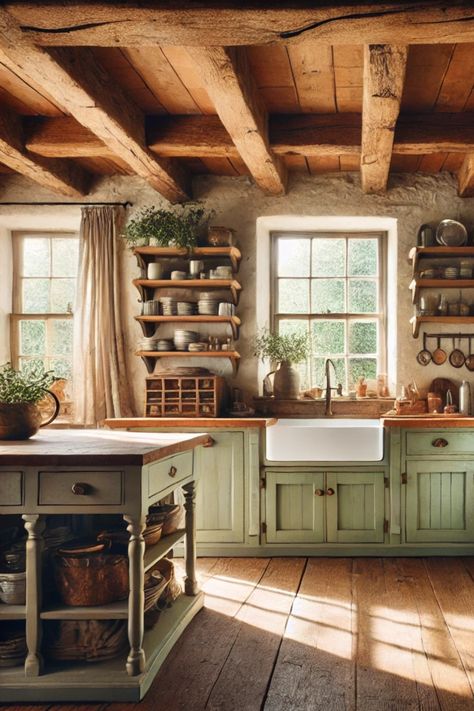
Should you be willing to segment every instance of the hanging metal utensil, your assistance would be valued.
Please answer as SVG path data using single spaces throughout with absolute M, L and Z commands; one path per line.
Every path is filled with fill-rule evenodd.
M 440 336 L 437 339 L 437 347 L 433 353 L 432 356 L 433 363 L 437 365 L 441 365 L 446 362 L 447 358 L 447 353 L 440 347 L 441 340 Z
M 423 333 L 423 349 L 418 352 L 416 359 L 419 364 L 423 366 L 427 366 L 432 359 L 432 355 L 430 351 L 426 347 L 426 333 Z
M 453 338 L 453 349 L 449 357 L 449 361 L 452 366 L 456 368 L 461 368 L 464 364 L 466 359 L 464 353 L 459 349 L 460 341 L 460 337 L 458 340 L 458 346 L 456 349 L 455 342 L 455 338 Z
M 465 364 L 466 368 L 471 372 L 473 372 L 474 370 L 474 354 L 471 347 L 472 343 L 472 338 L 470 335 L 468 339 L 469 341 L 469 353 L 467 357 L 466 356 Z

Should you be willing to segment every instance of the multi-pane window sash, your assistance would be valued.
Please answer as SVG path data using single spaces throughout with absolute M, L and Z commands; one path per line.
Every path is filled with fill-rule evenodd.
M 337 378 L 346 392 L 353 388 L 360 377 L 375 378 L 377 373 L 385 372 L 386 357 L 385 252 L 384 234 L 369 232 L 342 232 L 322 233 L 272 233 L 272 266 L 271 321 L 273 330 L 282 333 L 307 333 L 311 343 L 311 351 L 307 362 L 299 365 L 303 387 L 322 386 L 324 378 L 324 360 L 330 356 L 336 364 Z
M 45 369 L 52 369 L 56 376 L 65 379 L 69 386 L 72 375 L 72 350 L 73 308 L 76 288 L 79 240 L 76 233 L 27 232 L 13 234 L 13 313 L 11 317 L 11 340 L 12 362 L 15 367 L 25 369 L 32 363 L 41 363 Z

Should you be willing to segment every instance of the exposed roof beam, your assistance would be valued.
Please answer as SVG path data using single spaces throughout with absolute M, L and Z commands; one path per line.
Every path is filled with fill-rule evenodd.
M 3 107 L 0 110 L 0 162 L 15 171 L 27 177 L 37 183 L 53 191 L 69 197 L 80 197 L 86 193 L 86 186 L 89 181 L 85 173 L 79 166 L 57 159 L 47 159 L 29 152 L 23 144 L 21 119 Z
M 459 195 L 463 197 L 470 197 L 474 196 L 474 151 L 466 156 L 460 169 L 458 175 L 458 185 Z
M 387 183 L 391 159 L 395 128 L 400 109 L 407 59 L 407 46 L 383 45 L 371 45 L 364 46 L 363 97 L 361 153 L 361 181 L 364 192 L 377 193 L 385 191 Z
M 192 47 L 187 50 L 194 61 L 219 117 L 255 181 L 267 194 L 279 195 L 285 193 L 286 181 L 286 170 L 281 160 L 272 153 L 268 139 L 268 115 L 249 68 L 244 48 L 204 47 Z
M 252 2 L 243 7 L 240 0 L 209 0 L 197 4 L 191 0 L 170 3 L 157 1 L 144 3 L 134 0 L 119 3 L 53 0 L 43 3 L 25 0 L 9 0 L 5 5 L 17 19 L 26 34 L 37 44 L 64 46 L 124 46 L 169 45 L 226 46 L 305 41 L 332 44 L 402 43 L 407 44 L 474 42 L 473 4 L 464 0 L 426 0 L 389 2 L 339 3 L 284 0 L 271 7 L 265 2 Z
M 336 114 L 275 115 L 269 117 L 269 138 L 271 149 L 278 155 L 292 154 L 309 156 L 350 155 L 360 153 L 361 128 L 361 115 L 349 114 Z M 156 154 L 165 157 L 197 158 L 202 157 L 238 157 L 238 150 L 217 116 L 202 115 L 196 116 L 183 115 L 168 117 L 148 117 L 148 147 Z M 453 114 L 448 113 L 428 114 L 401 114 L 396 125 L 393 149 L 393 153 L 403 155 L 422 155 L 441 152 L 463 153 L 474 152 L 474 114 L 466 112 Z M 113 159 L 114 154 L 94 135 L 70 117 L 29 118 L 25 121 L 26 147 L 34 153 L 47 157 L 100 157 Z
M 145 118 L 140 109 L 131 103 L 119 87 L 107 74 L 89 49 L 67 49 L 57 48 L 47 51 L 31 44 L 4 9 L 0 9 L 0 61 L 28 83 L 40 87 L 50 95 L 58 105 L 99 138 L 117 156 L 127 163 L 133 171 L 145 179 L 159 192 L 173 203 L 189 198 L 181 168 L 165 160 L 161 160 L 147 148 L 145 141 Z

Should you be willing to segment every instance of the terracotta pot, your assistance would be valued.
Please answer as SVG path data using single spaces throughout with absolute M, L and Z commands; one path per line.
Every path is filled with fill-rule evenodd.
M 23 440 L 32 437 L 39 429 L 39 428 L 51 423 L 57 416 L 59 412 L 60 404 L 56 396 L 48 390 L 48 394 L 55 400 L 55 410 L 53 415 L 47 420 L 43 422 L 41 412 L 37 405 L 26 403 L 20 403 L 12 404 L 0 403 L 0 440 Z
M 282 361 L 279 368 L 275 373 L 273 390 L 275 399 L 297 399 L 300 392 L 300 377 L 298 372 L 292 364 L 286 361 Z

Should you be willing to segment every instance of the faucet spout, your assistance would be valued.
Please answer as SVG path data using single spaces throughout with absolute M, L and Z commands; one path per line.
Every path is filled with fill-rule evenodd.
M 332 407 L 332 389 L 330 379 L 330 365 L 332 365 L 335 374 L 336 376 L 336 370 L 334 362 L 329 357 L 325 361 L 325 379 L 326 383 L 325 391 L 326 389 L 325 398 L 325 416 L 333 416 Z

